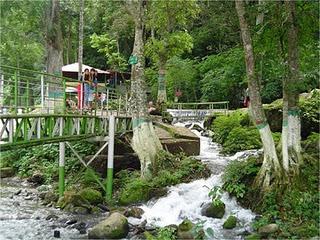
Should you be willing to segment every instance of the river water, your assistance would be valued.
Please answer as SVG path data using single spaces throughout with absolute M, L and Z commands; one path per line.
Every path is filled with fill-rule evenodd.
M 208 166 L 213 174 L 207 179 L 202 179 L 191 182 L 169 187 L 167 196 L 149 202 L 141 207 L 145 212 L 142 218 L 139 222 L 147 220 L 147 225 L 163 227 L 172 224 L 178 225 L 186 218 L 195 223 L 205 220 L 203 229 L 212 228 L 214 232 L 214 238 L 219 239 L 241 239 L 241 234 L 245 231 L 250 231 L 250 225 L 255 216 L 253 212 L 238 205 L 235 198 L 230 197 L 227 193 L 223 193 L 221 200 L 226 204 L 226 213 L 222 219 L 210 218 L 201 215 L 201 209 L 204 204 L 211 202 L 208 193 L 213 187 L 222 185 L 222 181 L 221 177 L 225 167 L 230 161 L 237 159 L 244 159 L 251 155 L 256 155 L 258 151 L 248 151 L 240 152 L 230 157 L 223 156 L 219 153 L 221 149 L 218 144 L 212 142 L 210 137 L 202 137 L 198 131 L 192 131 L 199 136 L 201 141 L 200 145 L 201 147 L 198 158 Z M 236 228 L 231 230 L 226 230 L 221 227 L 227 218 L 231 214 L 236 216 L 239 221 Z M 137 223 L 136 219 L 129 219 L 133 222 Z M 182 123 L 176 125 L 185 126 Z

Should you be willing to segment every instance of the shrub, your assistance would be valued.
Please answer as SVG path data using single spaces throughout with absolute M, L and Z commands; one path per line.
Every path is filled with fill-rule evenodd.
M 247 150 L 252 149 L 258 149 L 262 147 L 262 146 L 259 133 L 257 129 L 256 128 L 252 128 L 236 127 L 231 130 L 223 144 L 223 152 L 231 154 L 235 153 L 239 151 Z
M 152 185 L 149 181 L 139 178 L 134 178 L 129 182 L 127 183 L 120 193 L 119 200 L 120 204 L 125 205 L 127 205 L 133 203 L 138 203 L 143 201 L 147 201 L 149 198 Z
M 226 140 L 229 134 L 232 130 L 233 129 L 237 127 L 240 127 L 240 119 L 238 114 L 233 114 L 229 116 L 221 116 L 215 119 L 215 120 L 213 123 L 213 132 L 214 130 L 213 140 L 221 144 L 223 144 Z
M 228 164 L 224 173 L 222 177 L 223 181 L 223 189 L 230 193 L 230 194 L 239 198 L 243 198 L 247 192 L 250 185 L 260 168 L 261 163 L 255 158 L 251 157 L 244 161 L 234 161 Z

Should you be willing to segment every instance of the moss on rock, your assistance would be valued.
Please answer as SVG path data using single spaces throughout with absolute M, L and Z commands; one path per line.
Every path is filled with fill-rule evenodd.
M 237 218 L 234 216 L 229 216 L 225 222 L 223 224 L 223 228 L 226 229 L 232 229 L 236 227 L 237 222 Z
M 91 204 L 98 204 L 103 202 L 103 198 L 101 192 L 98 191 L 94 189 L 89 188 L 85 188 L 79 192 L 79 194 L 82 198 L 86 200 Z
M 224 216 L 225 212 L 225 204 L 221 201 L 216 205 L 212 203 L 205 204 L 201 211 L 202 215 L 209 217 L 216 218 L 222 218 Z
M 114 212 L 106 219 L 96 225 L 89 231 L 88 238 L 91 239 L 118 239 L 125 238 L 127 235 L 129 231 L 129 227 L 128 222 L 126 217 L 121 214 L 117 212 Z
M 90 202 L 85 199 L 79 194 L 73 191 L 66 191 L 63 197 L 59 199 L 58 203 L 57 204 L 60 208 L 70 212 L 73 212 L 78 213 L 78 210 L 80 209 L 76 210 L 76 208 L 82 208 L 81 209 L 81 213 L 85 211 L 82 209 L 86 209 L 86 211 L 87 213 L 91 211 L 91 209 Z
M 194 225 L 190 220 L 186 219 L 180 224 L 179 224 L 177 232 L 178 239 L 194 239 L 193 233 L 192 230 L 194 226 Z

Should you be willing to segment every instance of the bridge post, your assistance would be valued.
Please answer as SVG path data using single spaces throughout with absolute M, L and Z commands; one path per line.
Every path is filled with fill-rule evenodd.
M 0 95 L 1 93 L 0 100 L 0 109 L 1 113 L 3 113 L 4 97 L 5 97 L 4 92 L 4 76 L 2 73 L 0 80 Z
M 44 94 L 45 96 L 44 86 L 45 88 L 44 83 L 44 77 L 45 76 L 41 75 L 41 110 L 43 113 L 45 100 Z
M 17 114 L 18 112 L 18 78 L 17 71 L 15 71 L 14 80 L 14 113 Z
M 112 193 L 113 177 L 113 170 L 114 152 L 114 140 L 115 122 L 115 117 L 114 115 L 110 115 L 109 118 L 109 129 L 108 148 L 108 153 L 107 172 L 107 183 L 106 190 L 107 196 L 106 196 L 109 201 L 112 197 Z
M 59 142 L 59 195 L 61 198 L 64 194 L 65 186 L 65 142 Z M 60 119 L 60 136 L 64 135 L 63 134 L 64 124 L 64 120 L 62 116 Z

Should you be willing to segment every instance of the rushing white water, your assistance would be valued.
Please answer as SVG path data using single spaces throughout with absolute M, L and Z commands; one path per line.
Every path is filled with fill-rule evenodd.
M 247 151 L 238 153 L 231 157 L 222 156 L 219 152 L 220 148 L 218 144 L 212 142 L 210 138 L 200 136 L 201 144 L 199 159 L 208 165 L 212 172 L 211 177 L 194 181 L 190 183 L 176 185 L 168 188 L 168 195 L 159 199 L 150 201 L 141 207 L 145 212 L 141 220 L 147 220 L 147 225 L 163 227 L 172 224 L 180 224 L 183 220 L 187 218 L 195 223 L 204 220 L 204 229 L 209 228 L 213 228 L 216 239 L 231 239 L 240 238 L 239 233 L 250 229 L 250 224 L 255 216 L 253 212 L 238 205 L 235 199 L 230 197 L 227 193 L 223 193 L 221 200 L 226 204 L 226 213 L 222 219 L 210 218 L 201 215 L 201 209 L 204 204 L 210 202 L 209 191 L 215 186 L 221 186 L 222 184 L 221 176 L 226 165 L 231 161 L 238 158 L 244 158 L 257 152 L 258 151 Z M 236 228 L 232 230 L 226 230 L 221 227 L 227 218 L 231 214 L 236 216 L 239 221 Z M 195 131 L 194 132 L 199 135 L 199 132 Z

